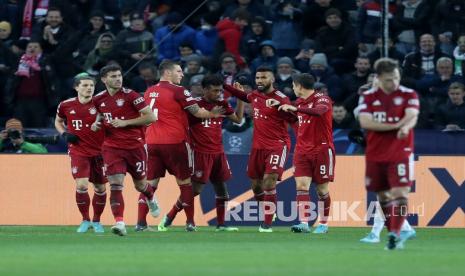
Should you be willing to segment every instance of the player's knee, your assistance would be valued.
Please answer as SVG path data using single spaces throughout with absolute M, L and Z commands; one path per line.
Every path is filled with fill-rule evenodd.
M 87 191 L 88 189 L 88 181 L 84 179 L 77 179 L 76 182 L 76 190 L 81 191 Z
M 180 179 L 176 178 L 176 181 L 178 185 L 186 185 L 191 183 L 191 178 L 184 179 Z
M 214 183 L 213 185 L 215 192 L 216 196 L 218 197 L 225 198 L 229 198 L 226 186 L 226 183 L 222 182 L 219 183 Z
M 198 195 L 202 192 L 204 184 L 203 186 L 203 183 L 194 182 L 193 185 L 193 189 L 194 195 Z
M 295 182 L 296 180 L 296 190 L 306 190 L 308 191 L 310 187 L 311 180 L 307 180 L 306 178 L 296 177 Z
M 263 181 L 263 185 L 265 189 L 270 189 L 275 188 L 278 178 L 277 174 L 267 174 L 266 176 L 265 174 Z
M 317 186 L 316 188 L 318 195 L 322 196 L 320 195 L 325 195 L 329 193 L 329 185 L 327 183 L 318 185 Z
M 159 182 L 160 178 L 157 178 L 153 180 L 147 180 L 147 183 L 153 187 L 158 187 Z
M 106 191 L 106 189 L 105 184 L 94 184 L 94 188 L 95 192 L 101 193 Z

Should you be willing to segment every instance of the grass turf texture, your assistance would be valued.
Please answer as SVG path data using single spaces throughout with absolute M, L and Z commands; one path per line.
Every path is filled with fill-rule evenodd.
M 0 275 L 135 275 L 180 274 L 215 275 L 228 275 L 251 274 L 270 275 L 323 273 L 329 275 L 465 275 L 465 237 L 463 229 L 417 229 L 417 239 L 406 242 L 406 249 L 402 251 L 384 251 L 385 241 L 373 245 L 360 243 L 359 239 L 367 233 L 368 228 L 330 228 L 328 235 L 300 234 L 291 233 L 288 227 L 274 227 L 274 233 L 257 233 L 258 227 L 242 227 L 238 233 L 215 233 L 213 227 L 201 227 L 197 233 L 186 233 L 183 228 L 171 228 L 166 233 L 136 233 L 128 226 L 128 237 L 119 237 L 111 234 L 109 227 L 105 227 L 106 233 L 98 236 L 92 232 L 81 234 L 75 233 L 76 227 L 36 227 L 2 226 L 0 230 Z

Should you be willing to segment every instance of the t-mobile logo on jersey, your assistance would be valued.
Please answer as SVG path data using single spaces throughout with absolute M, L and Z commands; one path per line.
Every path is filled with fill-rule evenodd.
M 211 126 L 212 122 L 211 119 L 205 119 L 202 121 L 202 125 L 207 128 Z
M 373 115 L 374 121 L 379 122 L 381 123 L 386 122 L 386 112 L 374 112 Z
M 72 120 L 71 123 L 74 129 L 76 130 L 80 130 L 82 128 L 83 124 L 82 125 L 82 120 Z
M 112 114 L 110 113 L 103 113 L 105 119 L 107 123 L 111 123 L 112 119 Z

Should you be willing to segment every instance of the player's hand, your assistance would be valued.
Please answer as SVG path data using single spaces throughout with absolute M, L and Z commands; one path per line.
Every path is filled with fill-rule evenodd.
M 210 111 L 214 116 L 214 118 L 222 117 L 225 112 L 225 109 L 221 106 L 216 106 Z
M 233 87 L 239 90 L 244 91 L 244 89 L 242 85 L 238 82 L 234 82 L 233 85 Z
M 280 104 L 281 103 L 277 100 L 273 99 L 267 99 L 266 102 L 266 107 L 270 107 L 279 106 Z
M 128 124 L 126 120 L 116 119 L 115 119 L 111 121 L 111 125 L 116 128 L 122 128 L 128 126 Z
M 63 139 L 68 143 L 75 144 L 77 144 L 79 140 L 79 137 L 76 135 L 72 134 L 68 132 L 64 132 L 62 135 Z
M 297 108 L 295 106 L 287 104 L 286 104 L 279 106 L 278 110 L 281 111 L 289 112 L 292 111 L 297 111 Z
M 95 132 L 100 130 L 101 128 L 101 122 L 94 122 L 91 126 L 91 130 Z
M 409 132 L 409 129 L 404 127 L 402 127 L 398 130 L 397 134 L 397 138 L 400 139 L 404 139 L 408 136 Z

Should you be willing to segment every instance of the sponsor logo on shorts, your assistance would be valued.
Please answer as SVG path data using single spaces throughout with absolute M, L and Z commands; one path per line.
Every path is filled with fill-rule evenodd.
M 76 174 L 78 171 L 78 167 L 77 166 L 73 166 L 72 169 L 72 174 Z
M 202 177 L 203 173 L 203 171 L 196 171 L 195 174 L 195 176 L 199 178 Z

